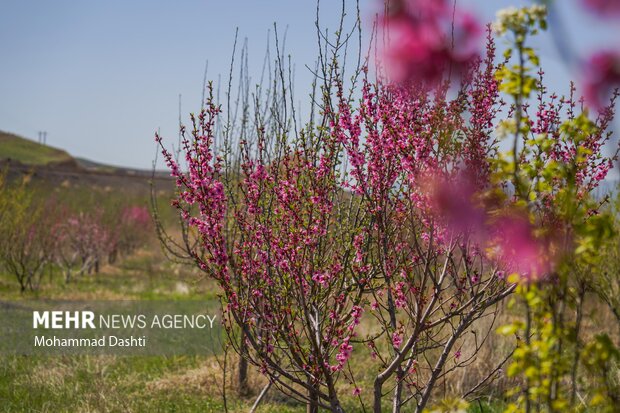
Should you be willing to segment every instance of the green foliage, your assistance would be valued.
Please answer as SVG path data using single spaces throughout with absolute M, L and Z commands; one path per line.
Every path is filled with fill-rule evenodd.
M 613 372 L 617 370 L 617 365 L 620 360 L 620 352 L 607 334 L 597 334 L 585 347 L 581 354 L 584 366 L 594 379 L 592 390 L 592 395 L 590 401 L 590 406 L 598 408 L 604 412 L 612 412 L 617 411 L 616 409 L 620 392 L 620 386 L 613 377 Z
M 516 64 L 503 66 L 496 75 L 502 82 L 502 90 L 514 99 L 515 121 L 499 123 L 498 135 L 503 138 L 514 135 L 513 150 L 500 156 L 494 163 L 494 182 L 511 184 L 515 187 L 516 204 L 527 210 L 531 221 L 539 224 L 538 237 L 543 238 L 553 234 L 550 251 L 557 261 L 553 272 L 544 279 L 525 279 L 514 273 L 508 280 L 518 283 L 516 294 L 520 317 L 497 330 L 499 334 L 516 337 L 516 348 L 506 374 L 521 383 L 506 394 L 511 401 L 505 412 L 616 411 L 618 389 L 612 374 L 617 374 L 619 351 L 608 334 L 589 335 L 584 329 L 584 312 L 587 306 L 600 305 L 600 296 L 608 303 L 614 302 L 609 295 L 605 296 L 600 280 L 608 289 L 617 284 L 618 260 L 614 265 L 615 277 L 603 264 L 609 261 L 609 251 L 617 248 L 617 213 L 601 207 L 601 203 L 592 198 L 589 184 L 582 179 L 595 158 L 589 141 L 594 136 L 605 136 L 597 124 L 589 118 L 587 109 L 576 115 L 570 110 L 568 118 L 548 134 L 533 134 L 524 104 L 533 91 L 538 91 L 540 101 L 545 92 L 543 85 L 531 75 L 540 63 L 535 51 L 526 45 L 527 38 L 546 26 L 543 9 L 536 6 L 532 8 L 512 9 L 499 15 L 498 32 L 514 34 L 506 56 L 508 60 L 516 53 Z M 562 148 L 564 156 L 557 157 L 558 148 Z
M 546 10 L 544 6 L 535 5 L 530 7 L 504 9 L 499 12 L 497 21 L 494 25 L 495 32 L 499 35 L 505 35 L 509 33 L 512 35 L 512 42 L 508 44 L 504 57 L 508 62 L 516 52 L 517 62 L 511 65 L 505 64 L 496 72 L 496 77 L 501 81 L 500 90 L 513 97 L 519 99 L 529 97 L 532 91 L 537 90 L 537 83 L 534 75 L 540 63 L 539 59 L 534 49 L 525 45 L 528 37 L 537 34 L 538 29 L 546 30 Z
M 552 321 L 553 316 L 547 307 L 545 293 L 534 284 L 529 285 L 524 283 L 518 286 L 517 293 L 523 300 L 524 306 L 522 310 L 526 315 L 526 320 L 517 320 L 511 324 L 503 327 L 498 330 L 502 335 L 517 335 L 517 347 L 514 352 L 512 361 L 507 370 L 507 376 L 512 377 L 522 377 L 525 381 L 525 389 L 517 386 L 509 391 L 507 396 L 517 398 L 514 402 L 508 405 L 505 412 L 522 412 L 529 411 L 530 406 L 550 404 L 550 411 L 567 407 L 569 402 L 565 399 L 569 392 L 559 391 L 554 387 L 557 385 L 556 378 L 568 373 L 570 369 L 570 357 L 566 357 L 557 350 L 558 343 L 568 335 L 568 331 L 556 328 Z

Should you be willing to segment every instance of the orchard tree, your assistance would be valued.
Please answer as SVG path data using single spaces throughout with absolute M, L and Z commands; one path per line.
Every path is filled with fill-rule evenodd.
M 356 242 L 366 247 L 368 253 L 358 255 L 359 260 L 374 270 L 364 296 L 380 329 L 367 339 L 372 359 L 376 361 L 378 370 L 372 391 L 375 412 L 380 412 L 385 394 L 384 384 L 390 383 L 393 411 L 397 412 L 407 403 L 414 403 L 418 412 L 426 408 L 436 383 L 456 369 L 468 365 L 476 356 L 490 331 L 482 332 L 471 349 L 461 352 L 460 344 L 475 322 L 488 315 L 492 316 L 494 307 L 515 289 L 504 280 L 506 257 L 494 261 L 484 252 L 494 238 L 503 239 L 500 229 L 505 222 L 488 223 L 495 218 L 478 204 L 484 204 L 495 213 L 507 208 L 504 194 L 494 193 L 490 179 L 491 165 L 489 159 L 497 150 L 493 133 L 497 115 L 501 107 L 493 43 L 489 33 L 485 60 L 473 56 L 460 70 L 461 79 L 454 100 L 447 97 L 452 85 L 445 77 L 452 62 L 449 55 L 438 61 L 432 77 L 421 78 L 416 65 L 414 78 L 401 79 L 400 85 L 364 79 L 359 107 L 354 107 L 344 98 L 339 99 L 337 111 L 329 114 L 332 135 L 344 148 L 350 169 L 343 184 L 359 201 L 370 222 Z M 414 30 L 443 16 L 447 10 L 437 9 L 437 3 L 429 6 L 424 20 L 409 19 Z M 486 234 L 480 234 L 479 226 L 490 226 Z M 393 20 L 404 17 L 392 15 Z
M 120 233 L 119 248 L 126 254 L 131 254 L 138 248 L 144 245 L 153 231 L 151 216 L 148 210 L 145 206 L 129 205 L 123 208 L 120 212 L 120 221 L 118 225 L 121 227 Z
M 52 202 L 45 205 L 33 197 L 33 193 L 27 185 L 27 180 L 10 185 L 4 181 L 4 174 L 0 183 L 0 242 L 0 264 L 3 268 L 16 277 L 22 293 L 28 290 L 33 291 L 38 290 L 45 269 L 52 259 L 53 241 L 50 230 L 51 222 L 49 218 L 51 215 L 42 213 L 53 209 Z
M 291 145 L 285 135 L 271 135 L 259 124 L 253 149 L 248 141 L 241 141 L 242 161 L 235 185 L 225 186 L 225 179 L 234 173 L 223 169 L 227 162 L 213 152 L 214 128 L 219 109 L 209 97 L 206 109 L 195 119 L 191 139 L 184 139 L 185 159 L 189 173 L 184 174 L 170 153 L 164 150 L 164 155 L 181 189 L 175 203 L 191 228 L 198 231 L 201 242 L 192 253 L 199 266 L 219 282 L 222 289 L 225 325 L 234 343 L 240 343 L 235 326 L 240 327 L 244 356 L 285 392 L 309 403 L 315 409 L 321 406 L 336 411 L 342 411 L 336 383 L 352 353 L 351 341 L 362 314 L 361 302 L 364 287 L 371 276 L 370 269 L 355 260 L 359 250 L 354 241 L 361 232 L 365 217 L 359 209 L 358 201 L 339 185 L 337 142 L 326 134 L 320 139 L 312 129 L 302 130 Z
M 98 270 L 97 266 L 101 259 L 108 256 L 115 244 L 112 232 L 103 225 L 103 211 L 99 209 L 86 212 L 70 213 L 66 210 L 63 214 L 59 214 L 58 221 L 53 227 L 54 239 L 54 256 L 56 264 L 65 272 L 65 282 L 70 282 L 75 273 L 82 275 L 86 272 L 90 273 L 93 269 Z

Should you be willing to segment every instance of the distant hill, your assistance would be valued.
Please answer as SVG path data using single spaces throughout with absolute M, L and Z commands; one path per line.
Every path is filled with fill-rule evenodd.
M 37 143 L 31 140 L 9 133 L 0 131 L 0 172 L 8 167 L 8 175 L 11 179 L 29 174 L 34 181 L 65 187 L 81 186 L 142 193 L 148 193 L 150 189 L 150 183 L 152 180 L 157 188 L 168 190 L 173 188 L 173 182 L 168 171 L 157 171 L 128 168 L 108 165 L 81 158 L 75 158 L 66 151 Z
M 6 132 L 0 131 L 0 161 L 7 161 L 5 160 L 17 161 L 23 164 L 39 166 L 54 164 L 74 164 L 76 163 L 73 157 L 63 150 L 40 144 L 31 140 Z
M 145 170 L 109 165 L 83 158 L 74 157 L 64 150 L 41 144 L 20 136 L 6 132 L 0 131 L 0 164 L 8 163 L 19 164 L 25 167 L 30 166 L 40 167 L 45 166 L 95 173 L 138 176 L 150 177 L 154 174 L 152 170 Z M 155 171 L 155 177 L 162 178 L 166 178 L 170 176 L 169 171 Z
M 110 165 L 100 163 L 83 158 L 77 157 L 75 160 L 79 166 L 85 169 L 93 171 L 105 172 L 112 173 L 118 172 L 120 168 L 115 167 Z

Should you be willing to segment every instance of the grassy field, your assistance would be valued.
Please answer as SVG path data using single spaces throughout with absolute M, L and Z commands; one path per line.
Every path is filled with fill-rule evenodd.
M 191 356 L 4 356 L 0 357 L 0 412 L 223 412 L 220 368 L 215 355 Z M 21 295 L 14 280 L 7 274 L 0 274 L 0 300 L 15 301 L 36 298 L 43 300 L 171 300 L 187 299 L 216 300 L 216 290 L 209 282 L 201 281 L 186 268 L 163 262 L 153 252 L 142 251 L 117 266 L 105 266 L 99 274 L 83 277 L 67 285 L 58 274 L 47 280 L 38 293 Z M 229 396 L 229 405 L 233 411 L 247 411 L 253 401 L 251 394 L 246 400 Z M 286 412 L 304 411 L 302 407 L 268 404 L 261 411 Z M 261 387 L 253 377 L 253 387 Z M 228 391 L 234 396 L 234 389 L 229 387 Z

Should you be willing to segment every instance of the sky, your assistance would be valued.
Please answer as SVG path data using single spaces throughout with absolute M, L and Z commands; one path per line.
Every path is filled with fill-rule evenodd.
M 72 155 L 107 164 L 146 169 L 151 168 L 156 150 L 153 137 L 157 130 L 173 141 L 177 134 L 180 93 L 183 114 L 199 111 L 205 64 L 208 60 L 208 77 L 215 80 L 228 74 L 235 33 L 238 27 L 240 41 L 248 40 L 250 73 L 259 76 L 269 32 L 273 33 L 274 22 L 282 33 L 286 30 L 286 49 L 295 65 L 296 95 L 306 94 L 312 77 L 305 65 L 313 66 L 316 57 L 315 0 L 105 0 L 0 0 L 0 129 L 35 140 L 39 131 L 47 131 L 47 144 L 67 150 Z M 620 46 L 618 23 L 596 19 L 581 8 L 578 0 L 556 0 L 560 19 L 566 30 L 562 37 L 581 55 L 596 49 Z M 578 72 L 563 62 L 549 33 L 543 33 L 533 44 L 540 53 L 551 89 L 564 93 L 570 78 L 577 78 Z M 458 0 L 458 6 L 471 11 L 483 22 L 492 22 L 497 10 L 509 6 L 528 5 L 529 1 L 511 0 Z M 333 29 L 340 14 L 340 0 L 321 0 L 320 19 L 322 26 Z M 379 0 L 360 0 L 361 16 L 365 29 L 369 28 Z M 347 6 L 352 16 L 354 3 L 348 0 Z

